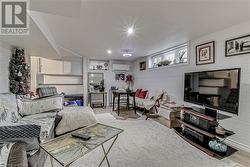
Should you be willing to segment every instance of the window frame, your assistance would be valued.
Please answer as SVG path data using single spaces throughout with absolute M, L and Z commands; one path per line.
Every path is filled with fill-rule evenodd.
M 157 68 L 168 67 L 174 66 L 183 65 L 189 64 L 190 60 L 190 46 L 189 42 L 184 42 L 186 43 L 183 43 L 179 45 L 174 46 L 163 50 L 152 54 L 148 56 L 149 69 L 153 69 Z M 185 46 L 187 50 L 186 55 L 187 53 L 186 60 L 187 58 L 186 62 L 182 62 L 174 63 L 172 59 L 172 61 L 171 64 L 164 66 L 159 66 L 155 64 L 155 62 L 159 63 L 161 61 L 167 60 L 167 58 L 164 59 L 164 58 L 167 54 L 168 53 L 175 52 L 174 55 L 176 60 L 176 52 L 181 50 L 181 48 L 184 48 Z M 154 60 L 157 58 L 157 57 L 161 59 L 161 60 L 157 62 L 157 61 Z

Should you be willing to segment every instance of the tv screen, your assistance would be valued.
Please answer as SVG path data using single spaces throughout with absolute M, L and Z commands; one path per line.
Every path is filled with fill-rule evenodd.
M 185 73 L 184 96 L 184 101 L 205 106 L 208 107 L 236 114 L 238 114 L 239 101 L 240 81 L 240 68 L 236 68 L 234 69 L 229 69 L 209 71 Z

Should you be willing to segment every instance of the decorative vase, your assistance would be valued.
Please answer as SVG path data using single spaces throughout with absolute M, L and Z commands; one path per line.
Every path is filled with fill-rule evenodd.
M 226 153 L 227 151 L 227 145 L 225 144 L 221 141 L 217 139 L 214 139 L 208 142 L 210 143 L 208 144 L 211 149 L 218 152 L 222 153 Z

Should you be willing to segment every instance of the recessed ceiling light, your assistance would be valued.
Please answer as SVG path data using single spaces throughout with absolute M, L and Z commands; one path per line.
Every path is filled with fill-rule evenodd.
M 124 52 L 123 57 L 131 57 L 133 55 L 130 53 L 125 53 Z
M 109 54 L 112 54 L 112 51 L 111 50 L 107 50 L 108 55 Z
M 134 32 L 134 27 L 132 26 L 133 27 L 129 27 L 127 30 L 127 35 L 129 36 L 133 34 Z

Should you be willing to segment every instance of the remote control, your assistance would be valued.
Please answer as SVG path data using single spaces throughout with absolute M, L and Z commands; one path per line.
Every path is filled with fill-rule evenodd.
M 74 137 L 79 138 L 85 140 L 85 141 L 90 139 L 91 137 L 91 136 L 83 134 L 75 133 L 70 134 Z

